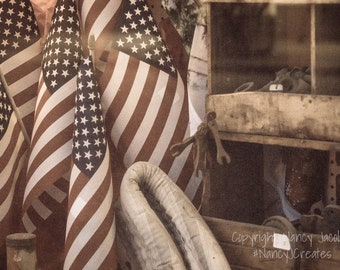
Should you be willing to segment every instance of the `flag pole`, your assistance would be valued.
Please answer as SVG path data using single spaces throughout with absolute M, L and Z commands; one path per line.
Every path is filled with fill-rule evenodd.
M 88 45 L 89 53 L 92 58 L 93 67 L 95 70 L 95 38 L 93 34 L 90 34 L 88 40 Z
M 27 142 L 30 143 L 30 138 L 25 127 L 20 115 L 19 111 L 14 101 L 14 100 L 10 94 L 9 90 L 9 86 L 8 86 L 5 78 L 1 68 L 0 69 L 0 74 L 1 80 L 3 84 L 8 97 L 12 106 L 14 112 L 17 118 L 17 120 L 20 126 L 24 136 Z

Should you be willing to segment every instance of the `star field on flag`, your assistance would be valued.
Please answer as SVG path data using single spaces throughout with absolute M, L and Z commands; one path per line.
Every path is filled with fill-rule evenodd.
M 80 92 L 76 98 L 76 102 L 77 106 L 75 110 L 75 127 L 73 143 L 74 150 L 73 153 L 73 159 L 75 163 L 87 176 L 91 177 L 103 160 L 106 147 L 105 131 L 100 100 L 100 96 L 97 87 L 97 83 L 94 79 L 94 75 L 91 68 L 89 58 L 85 58 L 84 63 L 86 68 L 80 69 L 78 75 L 78 88 Z
M 135 0 L 125 1 L 124 6 L 123 15 L 117 25 L 116 32 L 121 34 L 119 35 L 115 35 L 113 43 L 113 47 L 132 56 L 133 56 L 170 74 L 176 77 L 177 73 L 175 67 L 174 67 L 172 58 L 169 53 L 161 36 L 155 21 L 149 8 L 145 1 Z

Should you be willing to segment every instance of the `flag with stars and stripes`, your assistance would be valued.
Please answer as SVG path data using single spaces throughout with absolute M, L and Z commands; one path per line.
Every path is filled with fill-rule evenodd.
M 6 91 L 5 86 L 1 77 L 0 84 L 0 229 L 0 262 L 4 255 L 6 234 L 15 233 L 20 219 L 17 217 L 19 209 L 15 206 L 15 199 L 18 199 L 16 186 L 19 181 L 21 173 L 23 173 L 24 163 L 26 157 L 28 142 L 25 138 L 12 106 L 11 101 Z
M 188 96 L 186 86 L 175 67 L 174 62 L 162 38 L 147 1 L 143 0 L 124 0 L 118 10 L 119 16 L 115 25 L 114 34 L 105 69 L 98 80 L 102 92 L 102 102 L 107 129 L 116 150 L 116 153 L 121 159 L 126 168 L 137 161 L 148 161 L 158 166 L 170 176 L 192 199 L 198 189 L 199 183 L 193 175 L 191 151 L 189 146 L 179 157 L 172 157 L 169 148 L 174 144 L 182 141 L 189 136 Z
M 99 62 L 102 55 L 109 46 L 112 39 L 114 26 L 117 19 L 117 12 L 121 4 L 121 0 L 94 0 L 90 1 L 86 0 L 79 0 L 78 3 L 80 14 L 81 19 L 84 31 L 84 39 L 88 41 L 89 35 L 93 35 L 95 39 L 95 48 L 94 61 L 96 64 L 96 68 L 101 68 L 99 63 L 105 66 L 105 62 Z
M 29 0 L 13 1 L 15 0 L 0 0 L 0 27 L 1 31 L 0 36 L 0 67 L 8 86 L 9 95 L 12 97 L 19 111 L 20 116 L 24 124 L 28 134 L 31 134 L 33 126 L 34 111 L 36 102 L 36 90 L 38 86 L 42 55 L 41 52 L 40 35 L 38 25 L 35 18 L 33 9 Z
M 65 247 L 65 256 L 64 269 L 115 269 L 116 265 L 113 246 L 115 230 L 114 224 L 113 191 L 110 163 L 110 154 L 107 143 L 99 91 L 92 64 L 92 57 L 88 57 L 82 60 L 79 68 L 74 127 L 72 159 L 72 165 L 68 203 L 68 212 Z
M 53 233 L 65 232 L 66 222 L 62 220 L 66 215 L 65 209 L 60 209 L 65 203 L 68 191 L 68 186 L 72 148 L 72 140 L 74 117 L 74 107 L 77 84 L 77 76 L 81 53 L 80 25 L 75 0 L 58 0 L 52 19 L 51 26 L 43 50 L 42 71 L 40 77 L 37 101 L 34 118 L 34 126 L 32 134 L 27 173 L 27 179 L 25 189 L 23 205 L 24 214 L 23 219 L 24 226 L 28 232 L 38 233 L 49 226 L 43 226 L 50 221 L 59 226 L 58 230 L 49 230 L 49 237 L 53 238 Z M 44 256 L 54 259 L 53 252 L 44 250 Z M 53 213 L 65 213 L 64 217 L 55 217 Z M 64 235 L 56 239 L 64 239 Z

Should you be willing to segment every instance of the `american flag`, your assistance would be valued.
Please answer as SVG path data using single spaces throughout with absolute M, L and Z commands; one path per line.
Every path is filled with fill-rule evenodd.
M 117 10 L 119 9 L 122 0 L 79 0 L 78 4 L 83 27 L 84 29 L 84 37 L 86 40 L 90 37 L 88 36 L 93 34 L 96 41 L 96 46 L 94 58 L 94 62 L 98 64 L 99 60 L 103 53 L 110 45 L 112 39 L 114 26 L 117 19 Z
M 172 157 L 169 150 L 170 146 L 183 140 L 189 136 L 188 98 L 186 86 L 175 67 L 171 56 L 162 38 L 147 2 L 143 0 L 122 0 L 122 6 L 118 9 L 119 17 L 115 26 L 112 47 L 109 52 L 106 66 L 99 81 L 102 91 L 102 102 L 107 128 L 116 149 L 126 167 L 137 161 L 148 161 L 158 166 L 177 182 L 180 187 L 193 197 L 196 193 L 199 183 L 192 175 L 192 160 L 189 147 L 177 158 Z
M 10 233 L 14 233 L 13 229 L 13 225 L 16 225 L 16 220 L 14 220 L 17 214 L 14 208 L 14 198 L 16 198 L 16 185 L 19 180 L 19 177 L 23 169 L 26 156 L 28 143 L 25 139 L 17 118 L 1 77 L 0 84 L 0 229 L 0 247 L 3 245 L 6 235 Z
M 110 163 L 110 153 L 108 148 L 99 92 L 97 83 L 93 69 L 92 61 L 92 57 L 87 57 L 81 61 L 78 78 L 78 86 L 77 90 L 73 140 L 72 163 L 72 168 L 70 182 L 68 205 L 68 212 L 65 249 L 66 259 L 65 257 L 64 269 L 115 269 L 114 252 L 113 248 L 115 229 L 114 224 L 113 191 Z
M 38 27 L 31 4 L 29 0 L 16 1 L 12 0 L 0 0 L 0 27 L 1 31 L 0 38 L 0 66 L 9 87 L 9 94 L 13 97 L 15 104 L 18 108 L 20 115 L 28 134 L 31 134 L 33 126 L 34 111 L 36 102 L 36 90 L 38 86 L 39 74 L 40 74 L 41 52 L 40 36 Z
M 75 96 L 77 85 L 77 75 L 81 54 L 80 26 L 75 0 L 58 0 L 52 20 L 51 27 L 43 50 L 42 71 L 40 77 L 37 100 L 27 173 L 27 181 L 25 189 L 23 205 L 24 214 L 23 221 L 26 230 L 37 234 L 47 228 L 48 237 L 57 232 L 64 232 L 63 236 L 58 238 L 64 240 L 66 223 L 63 217 L 58 217 L 56 213 L 66 214 L 66 209 L 61 209 L 67 197 L 72 147 Z M 49 251 L 45 249 L 42 256 L 48 256 L 51 260 L 58 256 L 53 255 L 54 249 Z M 59 229 L 51 230 L 46 224 L 52 220 L 54 227 Z

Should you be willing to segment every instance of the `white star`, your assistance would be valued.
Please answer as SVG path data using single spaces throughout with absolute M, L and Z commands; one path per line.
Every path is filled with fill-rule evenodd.
M 96 150 L 96 157 L 100 158 L 103 154 L 102 153 L 99 149 L 97 152 Z
M 6 19 L 6 22 L 5 22 L 8 26 L 12 24 L 12 20 L 10 19 Z
M 137 24 L 134 22 L 133 22 L 130 24 L 131 28 L 132 29 L 137 29 Z
M 94 166 L 93 167 L 92 163 L 87 163 L 86 165 L 86 169 L 90 171 L 92 170 Z
M 78 151 L 75 155 L 75 159 L 78 160 L 80 160 L 81 156 Z
M 67 57 L 68 56 L 71 54 L 70 49 L 65 49 L 64 51 L 64 55 L 65 53 Z
M 0 53 L 1 56 L 3 57 L 7 55 L 6 51 L 5 50 L 1 50 Z
M 89 159 L 89 161 L 92 155 L 90 151 L 83 153 L 85 154 L 85 158 Z
M 97 116 L 95 115 L 96 116 L 92 116 L 92 122 L 97 123 L 98 119 L 99 120 Z
M 74 6 L 70 6 L 69 9 L 70 12 L 73 13 L 75 12 L 75 10 Z
M 88 147 L 91 143 L 90 144 L 89 140 L 85 140 L 84 142 L 84 146 L 88 148 Z
M 91 89 L 93 88 L 95 84 L 94 84 L 92 80 L 88 82 L 87 83 L 87 87 Z
M 99 138 L 96 139 L 94 144 L 99 147 L 101 143 Z
M 81 105 L 79 109 L 80 112 L 83 113 L 87 110 L 86 109 L 84 105 Z M 85 119 L 86 119 L 86 118 L 85 117 Z M 82 120 L 82 122 L 83 122 L 83 121 Z M 86 123 L 86 122 L 85 121 L 85 123 Z
M 74 21 L 74 18 L 72 17 L 68 17 L 68 20 L 67 20 L 71 25 Z
M 93 73 L 91 69 L 87 69 L 85 72 L 85 74 L 87 77 L 91 77 Z
M 31 39 L 29 35 L 25 35 L 25 38 L 24 38 L 26 42 L 29 42 Z
M 138 48 L 134 45 L 135 46 L 131 47 L 132 53 L 137 53 L 138 52 Z
M 128 28 L 124 25 L 125 26 L 121 27 L 122 31 L 122 33 L 128 33 Z
M 89 66 L 91 62 L 90 59 L 91 58 L 85 58 L 84 60 L 84 64 L 88 66 Z
M 18 42 L 13 42 L 12 48 L 13 46 L 16 50 L 19 46 Z
M 65 43 L 68 45 L 72 44 L 72 42 L 71 38 L 66 38 Z
M 55 44 L 59 44 L 61 42 L 61 38 L 59 37 L 57 37 L 55 42 L 57 43 Z M 59 48 L 58 50 L 60 51 Z
M 142 49 L 146 49 L 147 45 L 143 40 L 142 44 L 141 42 L 140 45 Z
M 26 15 L 23 14 L 25 13 L 21 11 L 18 13 L 18 17 L 22 18 Z
M 52 80 L 54 81 L 51 81 L 51 86 L 54 88 L 57 84 L 56 80 Z
M 159 64 L 162 66 L 164 66 L 164 62 L 165 62 L 161 57 L 159 60 Z
M 154 53 L 155 55 L 159 55 L 160 53 L 159 49 L 157 47 L 155 50 L 154 48 Z
M 92 92 L 90 92 L 89 95 L 89 99 L 94 100 L 95 96 L 96 97 L 94 93 Z
M 146 59 L 151 59 L 152 54 L 150 52 L 146 52 L 145 55 Z
M 22 22 L 17 22 L 16 27 L 20 28 L 19 29 L 23 27 L 23 26 Z
M 146 20 L 143 18 L 139 20 L 141 25 L 145 25 L 146 24 Z
M 132 19 L 132 14 L 128 11 L 129 12 L 125 13 L 126 17 L 126 19 Z
M 69 34 L 69 35 L 73 33 L 73 31 L 71 27 L 68 27 L 66 31 L 65 32 Z
M 58 73 L 57 69 L 54 69 L 52 72 L 52 74 L 55 78 L 58 74 Z
M 9 29 L 5 29 L 4 32 L 5 35 L 8 36 L 11 34 Z
M 121 39 L 117 41 L 118 45 L 118 47 L 123 47 L 124 45 L 124 43 Z
M 132 43 L 133 41 L 133 37 L 132 39 L 131 35 L 130 35 L 126 37 L 127 43 Z
M 156 42 L 153 38 L 150 38 L 149 42 L 151 45 L 155 45 L 155 41 Z
M 60 22 L 64 21 L 64 18 L 61 16 L 59 16 L 58 21 Z
M 96 104 L 91 104 L 90 106 L 90 110 L 95 112 L 97 109 L 97 108 Z
M 59 64 L 59 60 L 58 59 L 54 59 L 53 61 L 53 65 L 56 66 Z
M 141 13 L 141 11 L 138 7 L 134 10 L 136 15 L 140 15 Z
M 146 35 L 150 35 L 151 32 L 147 27 L 144 31 Z
M 85 97 L 84 96 L 82 92 L 78 97 L 80 101 L 83 101 Z
M 69 75 L 68 70 L 63 70 L 62 72 L 62 76 L 66 77 L 65 78 Z
M 64 59 L 63 64 L 63 65 L 67 67 L 68 66 L 70 65 L 69 59 Z
M 85 116 L 81 118 L 81 123 L 85 125 L 88 121 Z M 84 128 L 82 134 L 85 135 L 87 135 L 89 132 L 86 127 L 85 130 Z

